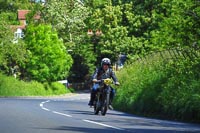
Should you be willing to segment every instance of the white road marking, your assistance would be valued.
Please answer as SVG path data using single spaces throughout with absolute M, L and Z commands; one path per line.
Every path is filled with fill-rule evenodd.
M 119 130 L 126 130 L 124 129 L 113 126 L 101 123 L 89 120 L 85 119 L 82 119 L 82 121 L 94 124 L 100 125 L 106 127 L 107 127 Z M 44 104 L 50 102 L 50 100 L 48 100 L 46 101 L 42 102 L 41 101 L 40 106 L 43 110 L 50 111 L 53 113 L 64 116 L 69 117 L 73 117 L 70 115 L 66 114 L 55 111 L 53 111 L 44 107 Z
M 49 109 L 42 107 L 43 110 L 50 111 Z
M 66 114 L 54 111 L 52 111 L 53 113 L 65 116 L 69 117 L 73 117 L 70 115 Z
M 50 100 L 46 100 L 48 101 L 41 102 L 40 105 L 40 106 L 43 110 L 50 111 L 53 113 L 65 116 L 69 117 L 73 117 L 70 115 L 66 114 L 54 111 L 52 111 L 44 107 L 44 104 L 48 102 L 50 102 Z
M 91 123 L 99 125 L 106 127 L 107 127 L 119 130 L 125 130 L 114 126 L 109 125 L 97 122 L 85 119 L 82 120 L 89 123 Z
M 51 111 L 43 106 L 43 105 L 51 100 L 46 100 L 48 101 L 42 102 L 40 103 L 40 107 L 44 110 L 49 111 Z

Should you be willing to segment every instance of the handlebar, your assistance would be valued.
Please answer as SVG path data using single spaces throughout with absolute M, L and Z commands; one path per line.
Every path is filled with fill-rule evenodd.
M 106 83 L 104 84 L 109 85 L 113 83 L 118 86 L 120 85 L 119 82 L 114 83 L 110 78 L 106 78 L 106 79 L 99 80 L 95 79 L 93 79 L 93 82 L 96 83 Z

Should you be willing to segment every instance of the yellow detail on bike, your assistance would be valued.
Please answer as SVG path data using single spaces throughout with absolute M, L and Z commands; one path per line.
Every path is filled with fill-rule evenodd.
M 104 82 L 107 86 L 108 85 L 112 84 L 112 80 L 109 78 L 105 79 L 104 78 Z

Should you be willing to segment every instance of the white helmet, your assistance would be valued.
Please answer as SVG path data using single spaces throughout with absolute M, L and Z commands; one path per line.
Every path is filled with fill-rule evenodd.
M 103 64 L 110 65 L 111 65 L 111 62 L 109 58 L 103 58 L 101 62 L 101 66 L 105 65 Z

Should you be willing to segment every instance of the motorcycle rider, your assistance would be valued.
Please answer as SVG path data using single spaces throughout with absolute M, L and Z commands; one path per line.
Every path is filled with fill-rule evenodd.
M 99 83 L 97 83 L 97 80 L 100 80 L 108 78 L 112 78 L 115 84 L 115 85 L 119 85 L 121 83 L 119 83 L 115 74 L 111 67 L 111 62 L 109 58 L 103 58 L 101 62 L 101 67 L 97 68 L 95 72 L 92 77 L 92 81 L 94 82 L 91 92 L 90 96 L 90 100 L 88 104 L 89 106 L 93 106 L 93 103 L 95 99 L 95 97 L 99 87 Z M 109 108 L 109 109 L 113 109 L 112 104 L 111 106 L 114 97 L 115 95 L 115 89 L 111 87 L 110 99 Z

